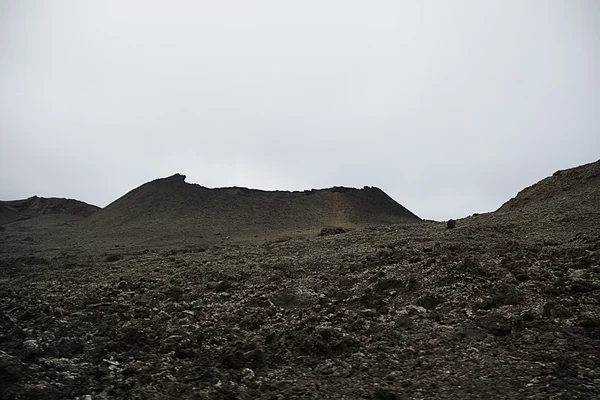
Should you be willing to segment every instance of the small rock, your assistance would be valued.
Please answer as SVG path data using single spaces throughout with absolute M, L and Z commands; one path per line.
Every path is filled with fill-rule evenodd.
M 569 318 L 573 316 L 573 312 L 569 309 L 561 305 L 555 303 L 551 301 L 545 303 L 542 307 L 542 317 L 559 318 Z
M 534 312 L 530 310 L 524 310 L 520 315 L 522 319 L 526 322 L 530 322 L 534 320 L 536 316 Z
M 372 399 L 385 400 L 399 400 L 400 396 L 396 393 L 394 389 L 390 388 L 385 388 L 381 387 L 383 388 L 377 388 L 371 396 Z
M 109 255 L 105 258 L 105 262 L 115 262 L 121 259 L 122 258 L 121 255 L 113 254 L 114 255 Z
M 350 375 L 350 372 L 346 369 L 342 367 L 337 367 L 335 368 L 334 369 L 332 375 L 336 377 L 346 377 Z
M 376 317 L 377 315 L 377 314 L 376 310 L 372 309 L 364 309 L 360 311 L 363 316 L 368 317 Z
M 496 336 L 506 336 L 510 334 L 512 330 L 512 324 L 510 319 L 498 313 L 489 313 L 489 314 L 479 319 L 477 323 L 481 327 L 489 331 Z
M 427 295 L 423 295 L 417 302 L 417 305 L 424 307 L 425 309 L 432 310 L 436 308 L 439 304 L 443 302 L 443 299 L 442 299 L 435 295 L 429 294 L 425 294 Z
M 530 278 L 528 274 L 526 273 L 519 273 L 515 275 L 515 278 L 521 283 L 528 281 Z
M 254 379 L 255 375 L 254 371 L 252 369 L 248 368 L 244 368 L 241 370 L 242 376 L 242 378 L 245 380 L 250 380 Z
M 190 359 L 196 357 L 196 353 L 193 349 L 187 348 L 182 348 L 174 351 L 174 357 L 178 359 Z
M 400 312 L 409 316 L 414 316 L 424 314 L 428 313 L 427 312 L 427 311 L 424 307 L 415 305 L 408 305 Z
M 589 313 L 585 313 L 579 317 L 578 320 L 578 325 L 585 328 L 596 328 L 600 327 L 600 316 Z
M 4 351 L 0 351 L 0 376 L 3 376 L 6 381 L 19 380 L 20 376 L 23 369 L 23 365 L 21 361 L 16 357 L 12 356 Z
M 325 236 L 346 233 L 347 231 L 346 229 L 339 227 L 325 227 L 323 228 L 322 228 L 319 234 L 319 236 Z
M 484 332 L 478 329 L 466 328 L 468 329 L 465 329 L 461 332 L 462 336 L 463 336 L 470 339 L 480 341 L 485 339 L 486 335 Z
M 454 229 L 456 226 L 456 221 L 452 219 L 451 219 L 447 221 L 447 229 Z
M 396 319 L 395 324 L 396 329 L 401 330 L 408 330 L 412 328 L 413 326 L 413 322 L 409 315 L 401 315 Z
M 22 359 L 28 359 L 40 356 L 43 354 L 43 350 L 39 342 L 36 340 L 31 339 L 23 342 L 23 347 L 24 351 L 23 354 Z
M 220 293 L 224 292 L 231 288 L 232 286 L 231 282 L 230 282 L 226 280 L 221 280 L 223 281 L 220 281 L 215 285 L 214 290 L 215 292 Z
M 405 375 L 400 371 L 393 371 L 387 375 L 385 379 L 389 381 L 395 381 Z
M 59 357 L 66 358 L 72 358 L 80 354 L 84 349 L 83 343 L 76 339 L 68 337 L 62 337 L 59 341 L 56 347 L 57 352 Z

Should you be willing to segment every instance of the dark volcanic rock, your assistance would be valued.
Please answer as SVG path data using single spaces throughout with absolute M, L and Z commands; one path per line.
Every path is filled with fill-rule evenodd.
M 323 228 L 322 228 L 319 234 L 319 236 L 326 236 L 330 235 L 341 234 L 347 232 L 347 230 L 343 228 L 339 227 L 325 227 Z
M 500 313 L 496 312 L 490 312 L 490 313 L 478 319 L 477 324 L 481 327 L 489 331 L 493 334 L 497 336 L 505 336 L 510 334 L 512 330 L 512 323 L 510 319 L 504 315 Z
M 133 249 L 128 246 L 129 234 L 117 236 L 119 246 L 80 248 L 71 243 L 48 252 L 32 250 L 31 244 L 0 249 L 0 399 L 182 399 L 364 399 L 599 398 L 600 366 L 600 216 L 596 208 L 600 200 L 594 168 L 565 172 L 528 191 L 533 197 L 516 208 L 460 220 L 460 228 L 449 232 L 435 222 L 358 227 L 342 235 L 318 236 L 318 229 L 301 238 L 278 239 L 259 236 L 256 244 L 224 240 L 230 233 L 219 227 L 218 244 L 184 243 L 190 233 L 183 230 L 176 245 Z M 171 195 L 187 190 L 182 175 L 145 188 L 145 195 L 164 190 Z M 306 199 L 355 194 L 353 190 L 301 193 Z M 234 197 L 253 196 L 260 193 L 231 187 L 223 192 Z M 563 197 L 550 193 L 558 184 L 568 186 Z M 3 234 L 17 234 L 16 224 L 9 224 Z M 107 255 L 120 255 L 118 261 L 107 260 Z M 163 226 L 175 221 L 162 220 Z

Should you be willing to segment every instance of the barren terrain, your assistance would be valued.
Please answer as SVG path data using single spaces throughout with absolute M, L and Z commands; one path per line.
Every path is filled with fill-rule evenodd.
M 321 236 L 313 223 L 285 230 L 252 231 L 249 221 L 237 221 L 245 235 L 237 235 L 231 223 L 223 230 L 190 239 L 184 229 L 179 240 L 164 219 L 169 241 L 153 234 L 145 243 L 136 234 L 133 242 L 118 223 L 101 221 L 101 212 L 133 227 L 119 211 L 109 215 L 110 206 L 82 220 L 68 215 L 48 215 L 2 225 L 0 233 L 0 398 L 13 399 L 404 399 L 594 399 L 600 395 L 600 161 L 558 173 L 525 190 L 494 212 L 458 220 L 454 230 L 442 223 L 413 219 L 383 223 L 380 218 L 396 218 L 392 203 L 384 214 L 361 208 L 361 222 Z M 159 191 L 165 208 L 157 214 L 167 216 L 169 191 Z M 102 236 L 101 230 L 112 232 L 101 240 L 92 241 L 83 230 Z M 143 218 L 138 216 L 134 225 L 144 229 Z M 326 220 L 320 226 L 335 225 L 335 220 Z M 325 198 L 336 197 L 338 192 L 326 193 Z

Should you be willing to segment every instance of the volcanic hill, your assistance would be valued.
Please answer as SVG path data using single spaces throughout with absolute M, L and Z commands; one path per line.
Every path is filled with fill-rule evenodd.
M 69 215 L 79 217 L 88 217 L 101 208 L 78 200 L 62 198 L 46 198 L 34 196 L 23 200 L 0 201 L 0 225 L 15 221 L 28 219 L 44 215 L 53 214 L 58 214 Z
M 237 238 L 269 237 L 309 232 L 314 233 L 327 226 L 347 228 L 375 225 L 420 221 L 418 217 L 396 202 L 381 190 L 374 187 L 359 189 L 336 187 L 328 189 L 291 192 L 285 191 L 265 191 L 238 187 L 210 189 L 199 185 L 186 183 L 184 175 L 177 174 L 170 177 L 151 181 L 133 190 L 82 222 L 79 228 L 82 235 L 91 234 L 96 241 L 110 241 L 117 238 L 136 243 L 161 242 L 172 242 L 184 239 Z

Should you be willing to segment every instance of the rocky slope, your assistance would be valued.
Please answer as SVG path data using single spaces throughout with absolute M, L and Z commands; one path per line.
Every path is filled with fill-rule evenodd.
M 574 168 L 557 171 L 551 176 L 519 192 L 516 197 L 505 203 L 497 212 L 501 213 L 514 211 L 540 213 L 554 212 L 563 214 L 570 218 L 597 212 L 600 195 L 600 160 Z
M 527 189 L 533 200 L 522 201 L 522 194 L 500 211 L 459 220 L 455 229 L 446 229 L 446 224 L 425 221 L 363 228 L 340 234 L 253 244 L 173 245 L 170 249 L 150 247 L 138 252 L 122 245 L 100 253 L 65 250 L 54 257 L 42 252 L 19 256 L 0 253 L 0 398 L 13 399 L 359 399 L 594 399 L 600 394 L 600 211 L 584 204 L 600 204 L 597 179 L 580 180 L 584 168 L 570 171 Z M 556 193 L 560 183 L 576 188 L 569 196 L 545 198 L 543 193 Z

